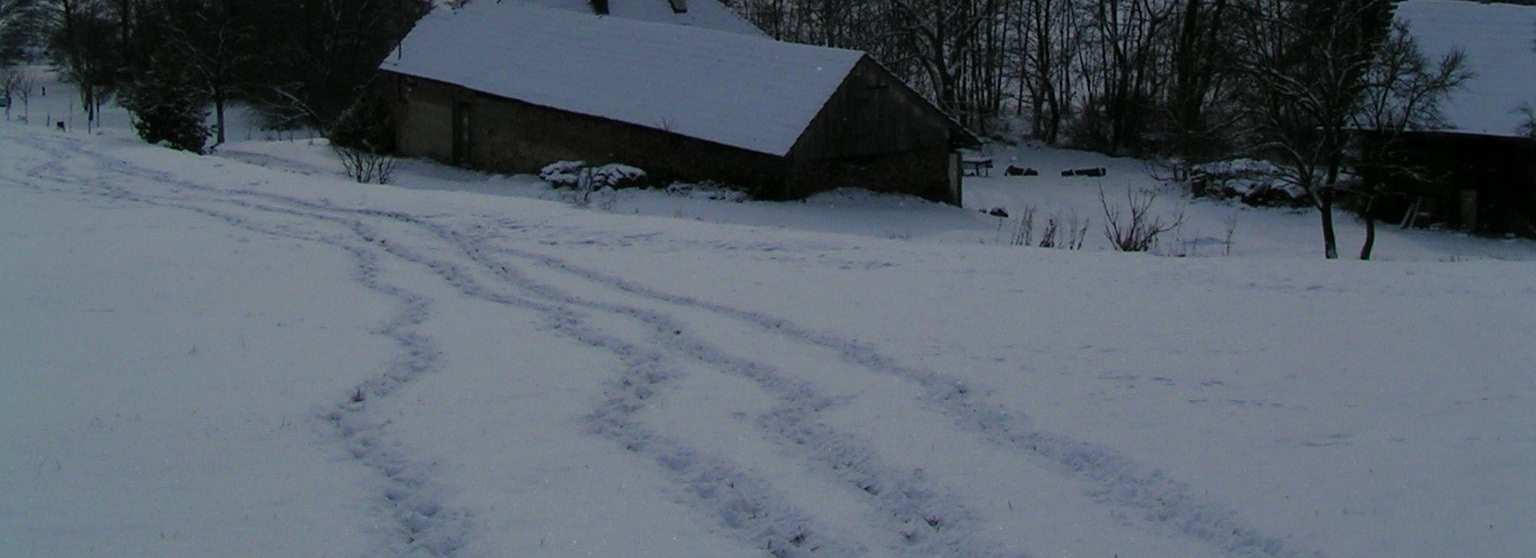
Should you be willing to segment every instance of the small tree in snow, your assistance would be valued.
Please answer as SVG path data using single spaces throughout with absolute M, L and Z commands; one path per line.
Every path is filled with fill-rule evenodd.
M 17 68 L 9 67 L 0 67 L 0 100 L 7 101 L 4 108 L 5 119 L 9 120 L 11 112 L 11 100 L 19 84 L 22 74 Z
M 35 75 L 29 71 L 19 67 L 0 68 L 0 96 L 11 102 L 5 106 L 5 115 L 6 119 L 10 118 L 16 103 L 21 103 L 23 112 L 23 121 L 29 116 L 29 104 L 32 93 L 36 89 L 37 83 Z
M 30 99 L 37 86 L 37 80 L 36 75 L 29 71 L 21 70 L 16 79 L 13 91 L 14 99 L 22 104 L 22 121 L 28 121 L 30 117 Z
M 359 183 L 372 183 L 385 184 L 390 180 L 396 165 L 393 115 L 388 100 L 376 94 L 364 94 L 338 118 L 327 134 L 333 149 L 342 163 L 344 173 Z
M 141 138 L 150 143 L 157 144 L 165 143 L 174 148 L 201 154 L 209 134 L 206 123 L 208 100 L 204 89 L 198 86 L 197 78 L 178 55 L 181 51 L 174 48 L 162 48 L 151 58 L 147 69 L 125 89 L 122 95 L 122 103 L 134 116 L 134 126 Z
M 1169 221 L 1165 221 L 1162 217 L 1152 215 L 1152 209 L 1157 196 L 1156 190 L 1148 190 L 1138 193 L 1128 186 L 1126 190 L 1126 207 L 1110 202 L 1101 187 L 1099 191 L 1099 200 L 1105 217 L 1104 234 L 1106 238 L 1116 250 L 1124 252 L 1146 252 L 1156 246 L 1160 236 L 1180 228 L 1183 224 L 1184 216 L 1182 212 Z

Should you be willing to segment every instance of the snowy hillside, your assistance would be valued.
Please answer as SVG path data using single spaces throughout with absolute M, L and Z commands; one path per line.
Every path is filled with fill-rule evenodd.
M 364 187 L 341 180 L 321 147 L 295 143 L 233 145 L 217 157 L 195 157 L 123 140 L 4 125 L 0 136 L 0 414 L 0 555 L 32 556 L 1528 556 L 1536 544 L 1536 354 L 1536 265 L 1452 256 L 1473 245 L 1520 256 L 1528 244 L 1394 232 L 1381 249 L 1418 262 L 1323 262 L 1312 239 L 1290 242 L 1314 216 L 1262 211 L 1234 257 L 1172 258 L 1025 248 L 993 242 L 996 218 L 897 198 L 822 197 L 803 204 L 736 203 L 638 192 L 614 199 L 609 209 L 576 209 L 527 179 L 497 179 L 412 163 L 395 187 Z M 1064 208 L 1097 200 L 1063 178 L 1029 183 L 999 178 L 971 181 L 968 202 Z M 1236 208 L 1170 200 L 1214 224 Z M 1081 162 L 1069 152 L 1020 152 L 1012 156 L 1056 165 Z M 1109 185 L 1139 175 L 1125 162 L 1111 167 Z

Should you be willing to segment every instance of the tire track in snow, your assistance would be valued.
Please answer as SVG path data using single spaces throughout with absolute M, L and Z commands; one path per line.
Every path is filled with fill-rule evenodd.
M 1322 556 L 1319 552 L 1298 549 L 1237 521 L 1235 514 L 1217 504 L 1200 500 L 1190 486 L 1107 448 L 1061 434 L 1033 429 L 1029 418 L 982 400 L 968 382 L 933 371 L 904 365 L 872 345 L 806 328 L 786 319 L 687 296 L 665 293 L 632 281 L 575 265 L 555 256 L 502 246 L 494 249 L 494 253 L 534 262 L 619 292 L 678 307 L 694 309 L 741 322 L 800 343 L 833 351 L 847 362 L 877 374 L 899 378 L 922 388 L 924 402 L 950 418 L 956 426 L 996 445 L 1045 460 L 1058 471 L 1089 482 L 1092 497 L 1105 504 L 1138 511 L 1144 521 L 1209 544 L 1228 554 L 1246 556 Z
M 407 384 L 438 369 L 441 356 L 430 338 L 416 331 L 429 318 L 431 301 L 422 295 L 384 281 L 377 252 L 318 232 L 297 232 L 282 226 L 263 225 L 234 214 L 192 205 L 161 200 L 125 189 L 100 178 L 77 178 L 80 184 L 93 186 L 99 191 L 81 190 L 71 191 L 149 206 L 190 211 L 255 234 L 321 244 L 344 251 L 353 262 L 352 279 L 369 290 L 393 299 L 399 310 L 375 332 L 393 340 L 402 352 L 380 375 L 365 381 L 321 417 L 332 429 L 347 453 L 381 477 L 385 484 L 381 503 L 396 527 L 389 545 L 396 555 L 454 556 L 467 540 L 472 519 L 466 510 L 444 508 L 432 485 L 431 464 L 410 458 L 399 448 L 387 442 L 383 423 L 367 417 L 367 401 L 389 397 Z M 38 144 L 33 146 L 48 151 L 54 160 L 27 173 L 34 179 L 62 182 L 70 179 L 60 163 L 73 153 Z
M 509 285 L 552 304 L 541 311 L 562 313 L 571 306 L 632 319 L 651 330 L 650 343 L 708 366 L 724 374 L 745 378 L 779 401 L 772 411 L 758 419 L 757 426 L 771 435 L 778 446 L 809 461 L 814 470 L 847 486 L 852 494 L 862 494 L 867 503 L 880 512 L 880 522 L 893 537 L 889 551 L 918 556 L 953 555 L 1000 556 L 1004 553 L 976 542 L 976 517 L 955 498 L 932 487 L 921 471 L 899 471 L 883 463 L 879 454 L 849 435 L 837 432 L 814 418 L 839 402 L 818 394 L 810 384 L 786 378 L 772 366 L 733 357 L 706 342 L 670 316 L 632 306 L 600 303 L 567 294 L 555 287 L 532 280 L 519 271 L 487 256 L 484 240 L 402 212 L 351 209 L 284 197 L 283 202 L 318 209 L 386 218 L 427 231 Z M 603 434 L 635 422 L 634 417 L 659 386 L 675 379 L 667 356 L 601 335 L 589 336 L 581 319 L 566 319 L 555 324 L 585 343 L 603 345 L 628 362 L 632 372 L 616 386 L 623 396 L 609 399 L 589 417 Z M 819 548 L 811 531 L 798 527 L 767 532 L 765 548 L 775 555 L 794 555 L 799 548 Z M 698 458 L 692 450 L 671 449 L 656 458 L 667 468 L 683 467 Z M 736 528 L 740 506 L 728 506 L 724 523 Z M 245 195 L 268 197 L 272 194 L 244 191 Z M 625 438 L 625 447 L 634 450 L 636 441 Z
M 839 540 L 835 532 L 816 526 L 806 515 L 775 496 L 769 484 L 748 475 L 727 461 L 709 456 L 642 427 L 635 416 L 657 388 L 678 377 L 665 356 L 590 328 L 578 314 L 566 308 L 490 291 L 456 264 L 426 257 L 389 240 L 359 220 L 350 220 L 314 212 L 329 212 L 388 219 L 425 228 L 448 241 L 453 232 L 402 213 L 347 209 L 296 198 L 259 192 L 221 189 L 179 180 L 166 173 L 134 167 L 125 162 L 82 150 L 71 154 L 90 156 L 105 170 L 216 196 L 202 201 L 232 205 L 244 209 L 323 221 L 348 226 L 356 237 L 401 260 L 426 267 L 465 295 L 488 302 L 542 313 L 552 328 L 593 347 L 609 351 L 625 363 L 624 375 L 611 386 L 616 395 L 610 396 L 592 416 L 593 431 L 659 463 L 676 482 L 684 486 L 693 506 L 715 512 L 722 525 L 774 556 L 828 555 L 851 556 L 867 554 L 868 549 L 859 544 Z M 146 204 L 180 208 L 207 214 L 224 214 L 185 204 L 155 201 L 119 190 L 118 195 L 131 196 Z M 405 383 L 387 374 L 379 383 L 368 388 L 392 391 Z M 432 529 L 434 524 L 409 515 L 401 523 L 409 529 Z M 229 195 L 253 197 L 288 206 L 278 207 L 218 196 Z M 367 452 L 381 447 L 374 438 L 352 446 Z M 409 500 L 408 490 L 385 495 L 393 502 Z M 437 556 L 455 553 L 463 540 L 439 554 L 424 545 L 418 545 Z M 355 429 L 340 421 L 345 432 L 368 432 L 366 423 Z M 392 473 L 397 464 L 381 463 L 381 472 Z
M 627 374 L 610 388 L 619 395 L 607 399 L 589 417 L 595 432 L 622 444 L 627 449 L 652 456 L 661 466 L 709 486 L 692 486 L 703 498 L 713 499 L 723 484 L 732 494 L 742 494 L 741 485 L 752 483 L 761 493 L 772 489 L 764 483 L 745 478 L 739 471 L 724 476 L 715 472 L 721 465 L 708 466 L 703 477 L 687 471 L 701 458 L 697 451 L 640 428 L 635 416 L 660 389 L 678 377 L 667 355 L 590 329 L 572 306 L 631 318 L 649 327 L 653 346 L 665 347 L 712 366 L 721 372 L 747 378 L 781 401 L 774 411 L 758 420 L 758 425 L 775 436 L 780 446 L 801 454 L 813 451 L 812 460 L 822 472 L 864 493 L 882 513 L 895 542 L 892 551 L 921 556 L 964 554 L 968 556 L 1001 555 L 972 542 L 973 513 L 929 487 L 921 472 L 899 472 L 880 464 L 879 456 L 853 439 L 809 419 L 837 403 L 818 394 L 807 384 L 782 378 L 772 367 L 736 359 L 700 340 L 672 318 L 636 308 L 596 303 L 566 294 L 549 285 L 533 281 L 513 268 L 487 258 L 473 237 L 402 212 L 350 209 L 279 196 L 282 202 L 311 209 L 384 218 L 427 231 L 514 288 L 530 293 L 545 302 L 488 292 L 456 264 L 423 258 L 396 244 L 389 250 L 400 258 L 426 265 L 467 295 L 493 303 L 516 306 L 552 316 L 551 326 L 590 346 L 607 349 L 626 363 Z M 808 529 L 806 518 L 785 525 L 772 522 L 754 538 L 771 554 L 782 557 L 826 550 L 818 530 Z M 767 513 L 763 505 L 737 496 L 717 511 L 724 525 L 738 530 Z M 272 194 L 235 190 L 241 195 L 270 198 Z M 359 232 L 366 238 L 378 238 L 377 233 Z M 831 555 L 846 555 L 848 551 L 833 551 Z
M 977 542 L 977 517 L 957 499 L 934 488 L 921 471 L 901 471 L 885 464 L 877 452 L 855 438 L 816 420 L 825 411 L 841 404 L 839 400 L 821 394 L 808 382 L 789 378 L 772 365 L 739 358 L 707 342 L 674 317 L 635 306 L 599 302 L 572 295 L 555 286 L 532 279 L 517 269 L 489 256 L 495 251 L 485 246 L 486 237 L 443 229 L 439 234 L 452 238 L 463 252 L 520 289 L 547 300 L 630 319 L 649 327 L 652 344 L 725 374 L 749 380 L 778 401 L 771 411 L 757 419 L 756 423 L 779 447 L 808 461 L 814 471 L 844 485 L 881 513 L 885 529 L 900 537 L 892 550 L 919 556 L 955 555 L 976 556 L 1000 556 L 1004 553 Z M 422 226 L 436 229 L 437 225 L 421 222 Z
M 952 419 L 958 427 L 991 442 L 1046 461 L 1062 472 L 1087 481 L 1095 488 L 1089 494 L 1104 503 L 1141 512 L 1144 520 L 1212 545 L 1231 554 L 1273 556 L 1309 555 L 1237 522 L 1231 513 L 1212 503 L 1200 501 L 1187 485 L 1140 465 L 1114 451 L 1066 436 L 1032 429 L 1028 417 L 1007 412 L 1004 408 L 982 401 L 967 384 L 935 372 L 902 365 L 872 345 L 813 331 L 781 318 L 660 292 L 623 279 L 572 266 L 553 256 L 503 248 L 495 253 L 537 261 L 546 267 L 569 272 L 626 293 L 686 308 L 692 308 L 739 320 L 790 339 L 835 351 L 845 360 L 879 374 L 895 376 L 920 386 L 924 392 L 923 400 Z M 260 192 L 231 192 L 215 189 L 220 192 L 254 196 L 271 196 Z M 294 202 L 314 205 L 304 200 L 289 199 Z M 333 206 L 320 209 L 342 210 Z
M 608 349 L 622 359 L 630 371 L 612 389 L 621 396 L 608 399 L 589 417 L 597 433 L 613 439 L 632 451 L 649 452 L 656 461 L 668 469 L 714 485 L 700 494 L 712 499 L 722 485 L 730 492 L 741 492 L 739 485 L 766 484 L 748 479 L 738 472 L 700 476 L 682 471 L 701 458 L 695 450 L 638 428 L 635 416 L 657 388 L 676 379 L 665 356 L 585 328 L 584 321 L 567 311 L 567 307 L 583 308 L 634 319 L 651 329 L 653 343 L 727 374 L 747 379 L 780 401 L 777 407 L 756 422 L 780 447 L 809 460 L 816 472 L 842 483 L 881 513 L 880 521 L 892 535 L 891 551 L 920 556 L 946 555 L 1001 556 L 1001 552 L 976 542 L 976 517 L 954 497 L 934 489 L 921 471 L 900 471 L 883 464 L 879 454 L 853 438 L 813 419 L 836 402 L 818 394 L 809 384 L 788 379 L 771 366 L 735 358 L 701 340 L 670 316 L 629 306 L 601 304 L 568 295 L 487 257 L 482 240 L 403 212 L 345 208 L 333 204 L 255 191 L 214 189 L 193 183 L 184 187 L 257 198 L 310 210 L 386 219 L 425 230 L 513 287 L 555 304 L 547 305 L 515 297 L 492 296 L 455 265 L 407 253 L 397 243 L 387 248 L 393 255 L 428 267 L 470 297 L 555 315 L 552 325 L 584 343 Z M 822 550 L 821 535 L 801 520 L 759 531 L 754 538 L 773 555 L 795 555 L 798 550 Z M 737 530 L 764 513 L 764 506 L 739 498 L 718 511 L 724 525 Z M 179 182 L 167 174 L 150 171 L 158 181 Z M 378 238 L 378 233 L 358 231 L 364 239 Z

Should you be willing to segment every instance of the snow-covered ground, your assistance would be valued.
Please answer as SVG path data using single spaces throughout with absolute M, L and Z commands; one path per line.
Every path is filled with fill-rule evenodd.
M 1050 217 L 1066 222 L 1075 214 L 1089 226 L 1083 251 L 1111 251 L 1103 231 L 1105 219 L 1099 196 L 1101 187 L 1109 204 L 1124 209 L 1127 189 L 1139 197 L 1149 190 L 1158 193 L 1152 214 L 1168 223 L 1183 215 L 1184 225 L 1162 236 L 1157 253 L 1194 257 L 1285 258 L 1312 259 L 1322 257 L 1321 227 L 1314 209 L 1251 208 L 1234 201 L 1195 199 L 1156 178 L 1158 172 L 1140 160 L 1038 146 L 990 147 L 997 166 L 989 177 L 965 177 L 965 210 L 906 196 L 881 195 L 853 189 L 835 190 L 803 201 L 727 203 L 738 197 L 710 188 L 618 191 L 593 195 L 592 208 L 610 213 L 680 218 L 720 224 L 733 224 L 856 235 L 930 243 L 976 245 L 1009 245 L 1024 209 L 1033 207 L 1036 242 Z M 1392 223 L 1381 223 L 1374 258 L 1390 261 L 1536 260 L 1536 242 L 1519 238 L 1481 238 L 1454 231 L 1402 230 Z M 565 200 L 569 196 L 530 176 L 499 176 L 465 171 L 421 161 L 402 161 L 394 184 L 405 189 L 460 192 L 549 200 Z M 221 149 L 220 156 L 275 169 L 313 176 L 341 177 L 334 155 L 319 141 L 238 142 Z M 1335 213 L 1341 253 L 1355 255 L 1365 235 L 1364 224 L 1342 210 Z M 1060 177 L 1061 169 L 1106 168 L 1109 174 L 1104 178 Z M 1041 170 L 1041 177 L 1002 177 L 1009 164 Z M 993 208 L 1004 208 L 1011 216 L 1004 220 L 982 213 Z M 1233 226 L 1230 253 L 1226 244 L 1228 226 Z
M 239 143 L 203 158 L 143 145 L 112 129 L 99 136 L 0 125 L 0 398 L 0 556 L 1529 556 L 1536 548 L 1536 268 L 1530 243 L 1387 228 L 1373 263 L 1318 258 L 1315 215 L 1164 198 L 1166 211 L 1186 211 L 1190 236 L 1217 236 L 1231 213 L 1240 215 L 1232 258 L 1207 245 L 1190 259 L 1107 252 L 1098 233 L 1097 180 L 1057 178 L 1060 166 L 1107 166 L 1106 189 L 1152 185 L 1140 163 L 1029 147 L 996 155 L 1044 171 L 1040 179 L 972 179 L 967 204 L 1093 215 L 1090 245 L 1081 252 L 1008 246 L 994 217 L 924 202 L 840 191 L 800 203 L 738 203 L 691 195 L 623 191 L 578 209 L 532 179 L 492 177 L 408 161 L 391 187 L 345 182 L 324 147 L 307 142 Z M 1345 247 L 1358 240 L 1359 227 L 1343 217 Z

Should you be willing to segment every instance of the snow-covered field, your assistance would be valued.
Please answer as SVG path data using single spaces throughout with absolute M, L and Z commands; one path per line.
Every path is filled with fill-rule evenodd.
M 655 192 L 620 192 L 580 210 L 531 179 L 490 177 L 409 161 L 392 187 L 344 182 L 323 146 L 305 142 L 239 143 L 202 158 L 143 145 L 112 129 L 96 137 L 0 125 L 0 403 L 0 556 L 1531 556 L 1536 545 L 1536 264 L 1531 243 L 1386 228 L 1374 263 L 1320 259 L 1314 215 L 1163 198 L 1166 211 L 1186 211 L 1188 238 L 1218 236 L 1231 213 L 1240 215 L 1232 257 L 1205 243 L 1193 259 L 1113 254 L 1098 236 L 1097 180 L 1055 178 L 1059 166 L 1108 166 L 1105 189 L 1151 185 L 1141 163 L 1029 147 L 998 155 L 1045 171 L 1042 179 L 972 179 L 967 204 L 1094 215 L 1089 247 L 1080 252 L 1007 246 L 995 217 L 906 199 L 841 191 L 801 203 L 739 203 Z M 1358 240 L 1359 226 L 1344 218 L 1344 247 Z

